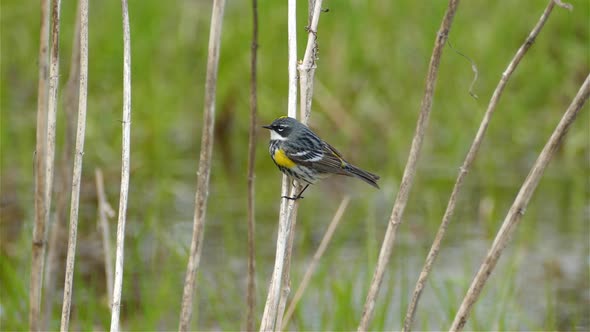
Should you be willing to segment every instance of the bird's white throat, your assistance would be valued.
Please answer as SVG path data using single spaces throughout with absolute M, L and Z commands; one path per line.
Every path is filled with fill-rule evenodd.
M 274 130 L 270 130 L 270 139 L 272 140 L 276 140 L 283 141 L 287 140 L 287 138 L 282 136 L 279 134 Z

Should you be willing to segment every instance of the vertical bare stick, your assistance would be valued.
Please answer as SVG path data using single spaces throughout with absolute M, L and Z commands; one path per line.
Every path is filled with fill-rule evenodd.
M 56 0 L 52 2 L 52 32 L 51 37 L 52 41 L 50 57 L 49 88 L 47 127 L 47 159 L 46 172 L 47 210 L 45 211 L 47 215 L 46 220 L 49 220 L 53 187 L 54 166 L 56 137 L 56 118 L 58 102 L 59 76 L 59 49 L 60 27 L 61 0 Z
M 310 0 L 308 6 L 313 6 L 309 11 L 311 16 L 308 20 L 312 23 L 307 29 L 309 30 L 308 37 L 308 42 L 304 59 L 301 66 L 298 68 L 300 75 L 300 88 L 301 86 L 300 97 L 301 101 L 300 108 L 300 120 L 306 125 L 311 113 L 311 107 L 313 80 L 315 69 L 316 42 L 317 36 L 316 32 L 321 8 L 321 0 Z M 284 311 L 290 291 L 290 267 L 295 234 L 296 218 L 296 214 L 299 202 L 293 201 L 289 203 L 289 209 L 294 210 L 289 215 L 290 220 L 288 224 L 290 228 L 286 231 L 289 235 L 287 243 L 283 273 L 281 284 L 282 288 L 279 302 L 275 327 L 281 328 Z M 301 189 L 301 187 L 298 183 L 294 188 L 298 193 Z
M 131 125 L 131 58 L 130 29 L 128 8 L 128 4 L 127 0 L 122 0 L 123 48 L 123 95 L 122 138 L 122 159 L 121 180 L 117 230 L 116 251 L 115 274 L 113 289 L 113 301 L 111 307 L 111 323 L 110 332 L 116 332 L 119 330 L 119 325 L 122 285 L 124 266 L 124 252 L 125 230 L 130 171 L 130 147 Z
M 37 117 L 35 175 L 36 179 L 35 186 L 35 220 L 32 243 L 32 252 L 29 299 L 30 303 L 29 318 L 29 327 L 31 331 L 39 331 L 41 327 L 41 303 L 46 243 L 46 227 L 49 221 L 53 178 L 53 167 L 55 151 L 55 138 L 57 95 L 59 71 L 59 54 L 60 0 L 54 0 L 51 12 L 51 19 L 53 23 L 51 31 L 51 45 L 50 60 L 48 60 L 50 19 L 50 0 L 42 0 L 41 5 L 41 17 L 39 63 L 38 104 Z
M 296 217 L 298 202 L 294 200 L 289 200 L 285 204 L 286 199 L 282 198 L 281 209 L 279 220 L 279 227 L 277 237 L 277 246 L 274 267 L 261 324 L 260 331 L 274 331 L 278 325 L 277 321 L 280 321 L 279 312 L 282 316 L 281 304 L 281 300 L 288 295 L 290 291 L 285 270 L 289 268 L 290 258 L 290 252 L 287 248 L 292 247 L 292 232 L 296 221 Z M 283 178 L 283 189 L 287 188 L 286 194 L 290 194 L 288 190 L 290 185 L 288 179 L 285 175 Z M 299 186 L 294 186 L 290 192 L 294 196 Z
M 309 3 L 314 6 L 309 11 L 310 15 L 309 20 L 310 24 L 307 28 L 308 32 L 308 39 L 304 57 L 298 68 L 300 77 L 300 116 L 301 120 L 305 125 L 308 122 L 311 111 L 314 78 L 316 66 L 317 50 L 317 31 L 321 10 L 322 0 L 311 0 Z
M 292 252 L 295 235 L 296 222 L 297 220 L 298 204 L 293 205 L 289 203 L 289 207 L 293 207 L 292 211 L 289 215 L 289 228 L 288 232 L 289 236 L 287 242 L 283 266 L 283 273 L 281 283 L 281 292 L 277 312 L 277 317 L 275 325 L 275 329 L 279 329 L 282 325 L 283 316 L 286 306 L 287 300 L 291 291 L 290 269 L 291 267 Z M 292 194 L 300 191 L 302 187 L 298 183 L 295 190 Z
M 277 245 L 274 268 L 270 283 L 260 328 L 261 331 L 271 331 L 275 330 L 279 301 L 281 294 L 281 284 L 287 247 L 287 243 L 290 236 L 290 232 L 292 220 L 292 213 L 296 206 L 297 202 L 293 200 L 281 199 L 279 222 L 277 238 Z M 297 56 L 296 52 L 297 48 L 296 41 L 296 0 L 289 0 L 288 3 L 288 89 L 288 116 L 296 119 L 296 114 L 297 102 L 296 98 L 297 92 Z M 294 192 L 286 175 L 283 175 L 281 191 L 281 196 L 289 196 L 289 191 Z
M 64 292 L 60 330 L 64 332 L 69 329 L 69 322 L 71 303 L 71 297 L 73 282 L 77 236 L 77 232 L 80 192 L 85 135 L 87 102 L 88 60 L 88 0 L 80 0 L 80 9 L 79 13 L 80 17 L 80 64 L 78 116 L 76 143 L 72 181 L 71 201 L 70 212 L 70 227 L 65 275 Z
M 215 0 L 213 5 L 209 41 L 207 73 L 205 88 L 205 99 L 203 127 L 197 186 L 195 198 L 194 224 L 190 251 L 183 293 L 179 327 L 179 331 L 188 331 L 192 314 L 193 295 L 197 269 L 199 265 L 202 245 L 207 201 L 209 190 L 209 181 L 211 164 L 214 133 L 215 102 L 217 77 L 221 39 L 222 22 L 225 4 L 225 0 Z
M 61 263 L 59 256 L 61 247 L 60 236 L 62 228 L 65 228 L 66 222 L 66 216 L 70 192 L 73 168 L 73 156 L 75 145 L 76 122 L 79 94 L 80 58 L 80 15 L 76 15 L 76 19 L 73 36 L 72 49 L 68 79 L 65 85 L 63 95 L 63 107 L 65 115 L 65 136 L 60 163 L 62 164 L 57 167 L 59 171 L 59 176 L 56 176 L 55 193 L 56 191 L 55 218 L 54 223 L 50 223 L 49 240 L 47 250 L 47 260 L 44 275 L 44 288 L 46 296 L 44 298 L 44 330 L 50 330 L 49 326 L 54 303 L 57 299 L 56 292 L 56 283 L 54 277 L 58 268 L 58 263 Z M 75 12 L 79 14 L 79 1 Z
M 288 116 L 291 117 L 296 118 L 296 114 L 297 102 L 296 98 L 297 94 L 297 54 L 296 31 L 296 0 L 289 0 L 288 3 L 288 106 Z
M 286 330 L 290 319 L 296 307 L 308 285 L 314 272 L 330 241 L 350 201 L 350 196 L 345 196 L 342 200 L 322 239 L 319 246 L 314 255 L 309 265 L 299 286 L 296 291 L 292 301 L 291 301 L 284 317 L 281 329 Z
M 437 77 L 440 59 L 460 0 L 450 0 L 447 10 L 444 16 L 436 38 L 434 47 L 431 58 L 426 82 L 425 93 L 422 101 L 420 113 L 415 134 L 412 143 L 409 157 L 403 175 L 401 185 L 394 204 L 379 256 L 377 265 L 366 300 L 358 330 L 363 331 L 367 330 L 372 319 L 375 303 L 392 250 L 398 226 L 401 224 L 403 214 L 409 195 L 415 174 L 418 159 L 422 145 L 423 138 L 428 124 Z
M 480 147 L 492 116 L 495 110 L 499 100 L 509 79 L 528 50 L 532 45 L 548 18 L 554 6 L 553 0 L 550 0 L 540 19 L 524 42 L 520 47 L 504 72 L 492 96 L 477 133 L 466 157 L 460 169 L 445 212 L 434 241 L 429 252 L 415 288 L 412 299 L 408 307 L 404 322 L 403 331 L 410 331 L 419 299 L 433 265 L 438 253 L 447 228 L 454 212 L 456 201 L 464 179 L 470 169 Z
M 248 206 L 247 210 L 248 228 L 248 257 L 247 296 L 247 306 L 246 331 L 254 331 L 255 318 L 254 317 L 256 300 L 255 259 L 255 184 L 254 180 L 255 176 L 254 172 L 255 160 L 256 129 L 257 117 L 257 59 L 258 37 L 258 9 L 257 0 L 252 0 L 252 17 L 253 21 L 252 26 L 251 63 L 250 92 L 250 121 L 248 151 L 248 173 L 247 177 L 248 193 Z
M 109 303 L 112 303 L 113 283 L 113 265 L 110 235 L 110 230 L 108 218 L 111 218 L 115 216 L 115 212 L 110 205 L 107 200 L 104 188 L 104 183 L 102 171 L 98 168 L 95 171 L 95 175 L 98 204 L 98 221 L 102 237 L 104 259 L 105 261 L 105 277 L 107 285 L 107 295 Z
M 489 276 L 495 267 L 503 251 L 506 247 L 513 233 L 525 212 L 528 204 L 545 170 L 571 125 L 575 120 L 578 113 L 587 100 L 590 95 L 590 76 L 589 74 L 583 84 L 540 154 L 519 191 L 488 253 L 472 283 L 456 315 L 450 330 L 453 331 L 462 331 L 472 307 L 480 294 Z

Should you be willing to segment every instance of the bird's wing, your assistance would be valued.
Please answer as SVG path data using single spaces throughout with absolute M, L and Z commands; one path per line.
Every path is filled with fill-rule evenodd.
M 285 153 L 289 158 L 296 163 L 312 168 L 324 173 L 332 173 L 347 174 L 343 169 L 347 162 L 343 159 L 338 151 L 327 143 L 321 141 L 321 145 L 311 149 L 292 149 L 286 148 Z

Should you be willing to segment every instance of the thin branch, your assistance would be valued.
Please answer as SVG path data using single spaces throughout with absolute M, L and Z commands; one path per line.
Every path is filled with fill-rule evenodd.
M 277 240 L 277 245 L 274 268 L 270 283 L 264 310 L 261 322 L 260 331 L 274 331 L 275 329 L 281 292 L 281 283 L 283 279 L 284 262 L 286 255 L 288 239 L 289 240 L 292 221 L 292 213 L 295 209 L 297 201 L 293 200 L 281 199 Z M 297 90 L 297 56 L 296 52 L 297 48 L 296 41 L 296 0 L 288 0 L 288 72 L 289 76 L 288 81 L 288 116 L 296 119 L 296 114 L 297 102 L 296 98 Z M 290 182 L 287 176 L 283 174 L 281 190 L 281 196 L 288 196 L 290 191 L 294 194 L 296 188 L 291 188 Z
M 294 240 L 298 209 L 299 205 L 297 204 L 293 205 L 291 204 L 288 206 L 293 206 L 293 210 L 289 215 L 290 220 L 288 233 L 289 235 L 287 242 L 283 266 L 284 266 L 281 282 L 281 290 L 277 313 L 277 317 L 275 325 L 275 329 L 281 327 L 284 313 L 289 295 L 291 291 L 291 282 L 290 275 L 292 256 L 292 252 Z M 302 187 L 297 183 L 293 192 L 300 192 Z
M 53 168 L 55 152 L 55 141 L 56 115 L 59 66 L 59 44 L 60 12 L 61 0 L 54 0 L 51 12 L 51 19 L 53 23 L 51 31 L 51 42 L 50 61 L 48 57 L 49 44 L 50 14 L 49 10 L 50 4 L 48 0 L 42 0 L 41 5 L 41 17 L 39 63 L 38 103 L 37 116 L 35 175 L 35 221 L 33 233 L 29 300 L 30 304 L 29 317 L 29 327 L 31 331 L 39 331 L 41 327 L 41 303 L 47 233 L 45 228 L 49 222 L 53 177 Z
M 123 105 L 122 128 L 122 163 L 120 193 L 117 229 L 116 251 L 115 274 L 113 289 L 113 301 L 111 307 L 111 321 L 110 332 L 116 332 L 119 330 L 119 326 L 122 286 L 124 267 L 124 252 L 125 230 L 126 217 L 130 172 L 130 147 L 131 123 L 131 42 L 128 6 L 127 0 L 122 0 L 123 50 Z
M 308 285 L 311 278 L 333 235 L 350 201 L 350 196 L 345 196 L 342 200 L 322 239 L 319 246 L 314 255 L 309 265 L 299 286 L 296 291 L 292 301 L 290 303 L 283 320 L 284 320 L 281 329 L 285 331 L 295 309 Z
M 506 247 L 513 233 L 525 212 L 529 202 L 545 170 L 571 125 L 575 120 L 577 115 L 587 100 L 590 95 L 590 75 L 588 75 L 581 87 L 556 128 L 540 154 L 519 191 L 489 251 L 471 285 L 456 315 L 450 330 L 453 331 L 461 331 L 466 323 L 467 319 L 472 307 L 479 296 L 489 276 L 492 272 L 498 261 L 503 251 Z
M 247 310 L 246 327 L 247 331 L 254 331 L 255 320 L 254 316 L 255 312 L 256 298 L 255 259 L 255 177 L 254 169 L 255 165 L 255 155 L 257 112 L 257 59 L 258 37 L 258 7 L 257 0 L 252 0 L 252 12 L 253 16 L 252 29 L 251 60 L 250 95 L 250 121 L 248 151 L 248 173 L 247 177 L 248 193 L 248 206 L 247 210 L 248 228 L 248 257 L 247 296 Z
M 449 199 L 447 207 L 433 243 L 426 259 L 425 263 L 414 290 L 413 296 L 407 310 L 403 328 L 404 331 L 410 331 L 418 303 L 428 277 L 438 254 L 444 236 L 454 212 L 455 205 L 465 177 L 470 169 L 480 147 L 492 116 L 509 79 L 543 27 L 549 16 L 554 6 L 553 0 L 551 0 L 547 6 L 540 19 L 508 65 L 501 78 L 492 96 L 477 133 L 466 157 L 461 167 L 455 184 Z
M 280 302 L 290 293 L 290 286 L 288 282 L 287 272 L 284 272 L 290 267 L 290 251 L 288 248 L 292 246 L 292 232 L 295 225 L 298 206 L 298 202 L 294 200 L 287 200 L 283 198 L 281 204 L 281 209 L 279 219 L 279 227 L 277 237 L 277 247 L 275 259 L 275 263 L 262 319 L 260 331 L 274 331 L 282 317 L 279 317 L 279 313 L 284 309 L 284 302 Z M 281 191 L 287 194 L 293 195 L 300 189 L 297 183 L 290 191 Z M 287 177 L 283 175 L 283 188 L 289 189 L 290 183 Z
M 213 5 L 209 41 L 207 72 L 205 88 L 205 99 L 202 138 L 195 203 L 193 231 L 190 252 L 184 286 L 179 326 L 179 331 L 189 331 L 192 313 L 193 297 L 196 274 L 200 261 L 207 202 L 209 191 L 209 183 L 213 145 L 216 90 L 221 39 L 221 33 L 225 0 L 215 0 Z
M 315 63 L 317 47 L 317 30 L 321 8 L 322 0 L 311 0 L 308 2 L 310 17 L 307 19 L 312 23 L 307 27 L 308 33 L 308 41 L 304 59 L 298 67 L 299 73 L 300 89 L 300 115 L 302 123 L 307 124 L 311 112 L 311 108 L 313 81 L 315 70 Z M 287 243 L 283 273 L 281 284 L 282 286 L 281 296 L 279 300 L 276 323 L 275 327 L 282 327 L 282 321 L 288 298 L 291 284 L 290 273 L 291 262 L 293 246 L 295 235 L 296 218 L 298 205 L 298 201 L 289 201 L 289 207 L 293 212 L 289 214 L 290 221 L 287 232 L 289 236 Z M 292 192 L 299 192 L 303 189 L 298 182 Z
M 277 248 L 274 267 L 260 330 L 262 331 L 275 330 L 276 326 L 281 326 L 282 319 L 290 289 L 290 266 L 298 201 L 282 199 L 280 208 L 279 227 L 277 238 Z M 315 55 L 312 51 L 316 49 L 315 40 L 322 0 L 316 0 L 313 8 L 313 15 L 310 19 L 311 25 L 308 29 L 309 33 L 305 59 L 303 61 L 303 69 L 298 69 L 307 75 L 305 79 L 306 83 L 302 83 L 302 87 L 305 87 L 305 93 L 302 89 L 301 121 L 307 123 L 311 109 L 311 90 L 313 78 L 313 74 L 309 75 L 315 60 Z M 288 5 L 288 41 L 289 63 L 289 85 L 288 116 L 296 118 L 296 111 L 297 103 L 295 98 L 297 90 L 296 19 L 296 0 L 289 0 Z M 286 197 L 289 192 L 289 181 L 284 174 L 283 179 L 281 195 Z M 291 195 L 300 189 L 299 183 L 291 187 Z
M 297 99 L 296 101 L 297 91 L 297 63 L 296 20 L 296 0 L 288 0 L 288 105 L 287 103 L 288 111 L 288 116 L 296 119 Z
M 102 238 L 103 250 L 105 269 L 105 277 L 107 285 L 107 297 L 110 305 L 112 302 L 113 288 L 113 271 L 112 248 L 110 236 L 109 218 L 113 218 L 115 216 L 115 212 L 109 204 L 105 193 L 103 175 L 101 169 L 97 168 L 95 171 L 95 176 L 98 204 L 98 221 Z
M 76 121 L 79 95 L 80 57 L 80 16 L 76 14 L 68 79 L 65 85 L 63 95 L 63 108 L 65 115 L 65 136 L 60 163 L 56 180 L 56 199 L 54 221 L 50 223 L 49 240 L 47 251 L 47 261 L 44 276 L 44 286 L 46 294 L 44 301 L 44 330 L 50 330 L 51 313 L 53 312 L 53 304 L 57 301 L 55 277 L 58 269 L 62 268 L 60 257 L 62 246 L 60 237 L 62 229 L 66 227 L 67 211 L 70 193 L 73 168 L 73 152 L 75 147 Z M 80 5 L 78 1 L 76 12 L 78 14 Z
M 424 135 L 428 124 L 441 56 L 460 0 L 450 0 L 447 10 L 444 16 L 436 38 L 434 47 L 430 61 L 424 96 L 422 100 L 421 109 L 415 134 L 412 143 L 409 157 L 403 175 L 401 185 L 394 204 L 379 256 L 377 265 L 365 303 L 358 331 L 366 331 L 372 319 L 376 298 L 379 291 L 392 250 L 398 226 L 401 224 L 404 210 L 407 203 L 410 191 L 416 171 L 417 163 L 421 148 Z
M 78 117 L 75 154 L 72 181 L 70 216 L 70 232 L 69 234 L 65 276 L 64 291 L 61 322 L 61 331 L 64 332 L 69 329 L 69 322 L 71 303 L 71 297 L 73 282 L 77 236 L 77 231 L 79 208 L 79 201 L 81 181 L 86 122 L 87 100 L 88 64 L 88 0 L 80 0 L 80 63 Z
M 283 273 L 285 252 L 289 236 L 287 232 L 291 219 L 288 214 L 288 206 L 286 202 L 281 201 L 278 232 L 277 237 L 277 245 L 274 268 L 269 285 L 267 297 L 263 314 L 261 321 L 260 331 L 274 331 L 275 329 L 280 296 L 281 282 Z M 290 184 L 288 178 L 283 174 L 281 195 L 284 196 L 289 194 L 289 188 Z
M 304 57 L 298 69 L 300 77 L 300 116 L 301 120 L 305 125 L 308 122 L 311 111 L 314 78 L 315 74 L 317 55 L 318 50 L 317 43 L 317 31 L 321 10 L 322 0 L 310 0 L 309 4 L 311 8 L 309 10 L 310 15 L 309 20 L 310 24 L 307 28 L 308 32 L 308 39 Z

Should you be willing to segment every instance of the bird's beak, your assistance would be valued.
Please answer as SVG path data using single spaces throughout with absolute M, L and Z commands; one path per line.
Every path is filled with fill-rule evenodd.
M 266 126 L 262 126 L 262 128 L 269 129 L 269 130 L 272 129 L 271 125 L 264 125 Z

